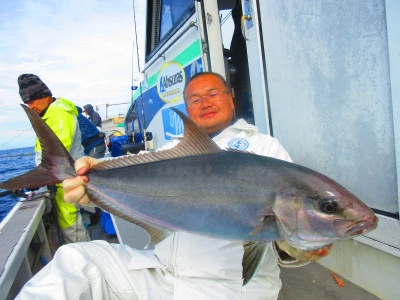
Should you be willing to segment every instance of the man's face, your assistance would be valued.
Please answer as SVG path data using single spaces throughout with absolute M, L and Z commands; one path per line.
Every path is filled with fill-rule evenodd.
M 48 97 L 42 98 L 31 101 L 26 104 L 32 109 L 39 114 L 48 107 L 52 100 L 52 97 L 50 96 Z
M 185 96 L 187 105 L 186 109 L 191 119 L 208 134 L 210 135 L 221 131 L 230 125 L 233 119 L 234 111 L 234 105 L 232 95 L 227 90 L 219 78 L 211 74 L 207 74 L 196 78 L 190 82 L 186 89 Z

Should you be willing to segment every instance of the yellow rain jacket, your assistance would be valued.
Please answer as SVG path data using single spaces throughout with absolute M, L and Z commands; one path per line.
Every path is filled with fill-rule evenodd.
M 53 102 L 52 102 L 45 112 L 42 118 L 58 137 L 74 159 L 84 156 L 83 149 L 81 145 L 81 134 L 77 118 L 78 112 L 76 106 L 69 100 L 62 98 L 58 98 Z M 74 204 L 68 204 L 63 200 L 64 191 L 59 183 L 56 196 L 55 201 L 59 225 L 62 230 L 71 226 L 76 223 L 77 217 L 77 209 Z M 42 155 L 42 149 L 39 141 L 37 138 L 35 148 L 36 155 L 35 159 L 36 165 L 40 164 Z

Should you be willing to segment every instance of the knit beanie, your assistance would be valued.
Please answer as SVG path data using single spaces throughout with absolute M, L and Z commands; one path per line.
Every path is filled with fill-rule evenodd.
M 31 74 L 23 74 L 18 77 L 19 93 L 24 103 L 28 103 L 37 99 L 43 98 L 48 96 L 52 96 L 50 89 L 46 85 L 37 75 Z

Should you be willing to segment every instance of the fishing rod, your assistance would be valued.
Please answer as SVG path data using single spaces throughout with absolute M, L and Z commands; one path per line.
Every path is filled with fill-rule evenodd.
M 51 190 L 47 190 L 42 192 L 28 191 L 28 192 L 24 189 L 20 189 L 18 190 L 7 190 L 0 192 L 0 197 L 6 196 L 8 195 L 12 195 L 16 197 L 24 198 L 26 200 L 35 200 L 39 198 L 46 197 L 50 197 L 54 196 Z
M 6 196 L 14 193 L 13 192 L 12 190 L 11 190 L 8 190 L 0 192 L 0 197 Z
M 142 83 L 143 80 L 140 80 L 139 84 L 139 88 L 140 96 L 142 107 L 143 137 L 143 141 L 145 146 L 145 150 L 147 150 L 147 131 L 145 119 L 144 102 L 143 94 Z M 133 0 L 132 3 L 134 22 L 135 37 L 135 41 L 134 43 L 136 47 L 137 65 L 138 73 L 140 74 L 141 72 L 139 52 L 138 39 L 137 30 L 136 17 L 135 0 Z M 133 81 L 132 79 L 131 95 L 131 100 L 132 102 L 133 92 Z M 134 54 L 132 54 L 132 77 L 133 79 L 133 58 Z
M 5 142 L 1 144 L 0 143 L 0 148 L 7 144 L 8 143 L 14 140 L 23 134 L 30 131 L 34 131 L 33 130 L 32 128 L 27 128 L 29 129 L 21 130 L 23 131 L 19 134 L 9 139 Z
M 13 195 L 13 196 L 26 198 L 27 197 L 26 190 L 22 189 L 17 189 L 19 190 L 9 190 L 1 191 L 0 193 L 0 197 L 6 196 L 9 195 Z

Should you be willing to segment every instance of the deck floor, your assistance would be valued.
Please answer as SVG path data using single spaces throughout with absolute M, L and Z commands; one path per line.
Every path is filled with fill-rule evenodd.
M 112 235 L 106 234 L 100 224 L 96 224 L 93 226 L 88 226 L 87 229 L 89 233 L 91 240 L 102 240 L 106 241 L 110 243 L 119 243 L 117 236 L 118 235 Z
M 282 288 L 279 295 L 278 300 L 321 300 L 319 299 L 334 300 L 375 300 L 379 298 L 343 278 L 344 286 L 340 287 L 333 278 L 330 273 L 331 271 L 317 263 L 311 263 L 307 265 L 299 268 L 281 268 L 281 272 Z

